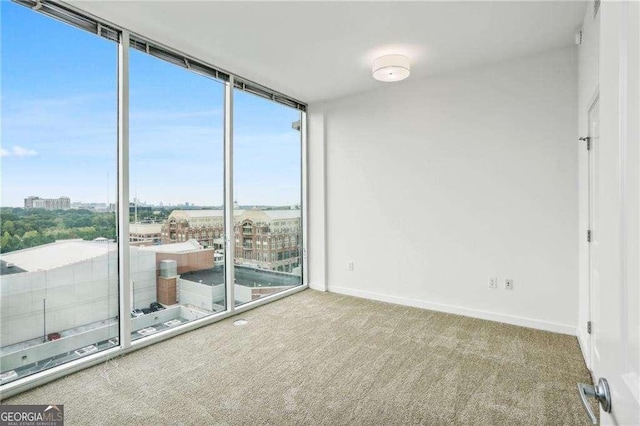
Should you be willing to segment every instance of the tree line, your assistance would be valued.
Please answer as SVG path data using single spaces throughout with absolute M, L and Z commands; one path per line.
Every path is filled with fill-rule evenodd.
M 112 239 L 116 239 L 116 215 L 112 212 L 96 212 L 84 209 L 64 210 L 26 209 L 20 208 L 0 208 L 0 252 L 4 253 L 54 242 L 58 240 L 80 238 L 78 239 L 91 240 L 101 237 Z

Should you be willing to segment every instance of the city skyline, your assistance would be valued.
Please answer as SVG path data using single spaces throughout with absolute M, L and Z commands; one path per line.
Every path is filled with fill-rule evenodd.
M 117 107 L 117 44 L 43 16 L 17 5 L 4 2 L 0 7 L 2 18 L 2 64 L 21 64 L 13 67 L 2 66 L 1 133 L 2 190 L 0 205 L 4 207 L 23 207 L 24 198 L 32 195 L 47 198 L 66 196 L 79 203 L 112 203 L 116 201 Z M 223 204 L 223 84 L 131 49 L 130 76 L 130 195 L 151 204 L 179 205 L 185 201 L 204 206 Z M 301 118 L 298 111 L 240 91 L 235 91 L 234 131 L 235 174 L 234 197 L 246 205 L 291 205 L 300 203 L 300 133 L 291 128 L 291 123 Z M 27 45 L 38 46 L 39 55 L 31 55 Z M 38 27 L 37 34 L 28 29 Z
M 24 198 L 22 204 L 18 206 L 4 206 L 0 205 L 0 208 L 39 208 L 37 207 L 27 207 L 27 200 L 31 198 L 37 199 L 42 201 L 45 200 L 69 199 L 71 209 L 78 208 L 82 208 L 82 206 L 107 206 L 116 204 L 112 202 L 110 204 L 100 201 L 76 201 L 65 195 L 48 197 L 48 196 L 31 195 Z M 193 207 L 204 208 L 223 209 L 225 203 L 217 204 L 212 204 L 206 205 L 194 203 L 188 200 L 176 203 L 166 203 L 162 202 L 156 203 L 150 203 L 144 200 L 134 198 L 129 201 L 130 206 L 137 204 L 138 206 L 145 207 Z M 290 207 L 300 208 L 300 203 L 282 204 L 251 204 L 239 203 L 236 199 L 233 206 L 240 207 L 248 207 L 252 208 L 265 207 L 269 208 L 278 207 Z

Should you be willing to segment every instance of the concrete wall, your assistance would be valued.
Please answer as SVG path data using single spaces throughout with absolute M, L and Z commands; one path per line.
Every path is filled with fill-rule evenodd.
M 55 341 L 45 342 L 2 355 L 0 359 L 0 371 L 4 372 L 10 370 L 58 355 L 73 351 L 80 348 L 113 338 L 119 335 L 118 323 L 114 322 L 113 324 L 107 325 L 91 330 L 65 337 Z
M 249 302 L 253 300 L 252 292 L 252 288 L 250 287 L 238 285 L 236 284 L 234 287 L 234 293 L 235 300 L 239 302 L 240 303 L 245 303 Z
M 156 253 L 131 247 L 131 273 L 130 275 L 132 283 L 132 298 L 133 308 L 148 308 L 150 303 L 157 301 L 156 266 Z
M 11 352 L 3 353 L 0 359 L 0 371 L 7 371 L 58 355 L 73 351 L 77 349 L 119 336 L 119 323 L 115 319 L 110 322 L 92 329 L 68 336 L 64 336 L 59 340 L 44 342 L 15 350 Z M 167 309 L 138 317 L 131 318 L 132 327 L 133 331 L 181 317 L 186 319 L 194 316 L 191 311 L 184 312 L 179 305 Z
M 27 272 L 2 276 L 1 285 L 1 328 L 0 340 L 3 347 L 35 338 L 42 337 L 44 332 L 44 309 L 43 300 L 46 299 L 46 333 L 60 332 L 118 316 L 118 278 L 117 255 L 113 253 L 45 271 Z M 132 247 L 132 260 L 131 275 L 135 288 L 134 299 L 136 308 L 148 307 L 150 303 L 156 300 L 155 254 L 135 251 Z
M 183 305 L 187 304 L 205 309 L 211 311 L 213 310 L 214 305 L 224 305 L 225 293 L 225 284 L 212 286 L 178 278 L 178 287 L 179 303 Z
M 309 107 L 316 117 L 323 115 L 326 144 L 326 218 L 328 281 L 330 291 L 474 316 L 573 334 L 577 324 L 578 266 L 576 243 L 578 236 L 578 144 L 576 140 L 577 71 L 576 48 L 570 47 L 425 80 L 409 80 L 378 90 Z M 499 278 L 499 289 L 488 289 L 490 275 Z M 514 279 L 515 289 L 508 291 L 503 288 L 505 278 Z M 354 270 L 347 270 L 348 262 L 354 262 Z
M 132 324 L 132 330 L 135 331 L 151 326 L 174 319 L 179 319 L 182 315 L 181 306 L 173 306 L 165 309 L 137 317 L 131 318 Z

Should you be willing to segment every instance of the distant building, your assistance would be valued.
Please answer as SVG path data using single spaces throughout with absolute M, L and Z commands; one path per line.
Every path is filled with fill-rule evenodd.
M 218 250 L 222 250 L 224 246 L 223 240 L 224 228 L 224 210 L 174 210 L 162 226 L 162 244 L 185 242 L 191 239 L 195 239 L 205 247 L 212 247 Z
M 40 208 L 48 210 L 67 210 L 71 208 L 71 201 L 69 197 L 62 197 L 55 199 L 45 199 L 35 196 L 30 196 L 24 199 L 24 209 Z
M 25 209 L 29 209 L 33 208 L 33 202 L 34 200 L 38 200 L 41 198 L 34 196 L 30 196 L 24 199 L 24 207 Z
M 160 263 L 165 260 L 174 260 L 176 263 L 176 273 L 181 274 L 206 269 L 212 268 L 216 266 L 223 266 L 223 259 L 216 256 L 213 248 L 205 248 L 195 240 L 189 240 L 182 243 L 168 244 L 151 246 L 140 248 L 146 252 L 152 252 L 156 253 L 156 269 L 158 273 L 161 271 Z
M 89 210 L 97 212 L 109 212 L 114 210 L 110 210 L 110 205 L 106 203 L 90 203 L 74 202 L 70 204 L 72 209 L 82 209 Z
M 161 243 L 161 234 L 162 224 L 156 223 L 132 223 L 129 227 L 129 239 L 132 245 L 141 246 L 156 245 Z
M 137 205 L 134 203 L 129 203 L 129 213 L 132 214 L 136 214 L 151 213 L 154 207 L 150 206 L 145 206 Z
M 293 272 L 301 263 L 302 240 L 301 217 L 301 210 L 246 210 L 234 217 L 235 249 L 235 259 L 237 263 L 256 266 L 265 269 L 286 272 Z
M 2 297 L 0 302 L 2 347 L 42 336 L 44 324 L 49 332 L 59 332 L 114 318 L 118 315 L 118 250 L 115 242 L 103 238 L 92 241 L 77 240 L 65 240 L 0 255 L 0 261 L 4 264 L 0 286 Z M 144 252 L 132 246 L 131 255 L 137 260 L 131 264 L 131 273 L 135 280 L 132 298 L 132 308 L 148 307 L 150 303 L 156 301 L 156 277 L 155 271 L 156 259 L 153 252 Z M 46 303 L 46 319 L 44 315 L 44 303 Z
M 285 272 L 293 272 L 300 264 L 302 238 L 301 227 L 301 210 L 234 210 L 235 252 L 234 262 L 263 269 Z M 162 227 L 162 244 L 184 242 L 194 238 L 205 247 L 212 247 L 220 252 L 224 247 L 224 210 L 174 210 Z
M 78 240 L 65 240 L 0 255 L 0 335 L 2 339 L 0 350 L 0 373 L 10 373 L 15 377 L 23 377 L 41 369 L 41 364 L 52 366 L 83 356 L 82 350 L 88 346 L 104 348 L 118 345 L 119 321 L 119 292 L 118 245 L 112 240 L 98 238 L 92 241 Z M 145 309 L 153 302 L 160 302 L 165 308 L 157 313 L 131 317 L 131 339 L 141 338 L 147 330 L 161 331 L 181 323 L 195 320 L 227 308 L 223 257 L 212 248 L 206 248 L 193 239 L 182 243 L 141 247 L 132 246 L 130 254 L 131 284 L 131 304 L 128 309 Z M 238 265 L 235 269 L 234 298 L 236 304 L 243 304 L 301 284 L 301 277 L 290 273 L 260 270 L 254 267 Z M 62 339 L 54 340 L 47 338 L 50 333 L 59 335 Z
M 209 310 L 224 310 L 224 286 L 218 286 L 214 292 L 212 288 L 202 288 L 194 283 L 182 283 L 180 275 L 191 272 L 216 268 L 214 248 L 205 248 L 195 240 L 190 240 L 180 243 L 150 246 L 140 249 L 149 252 L 154 252 L 156 256 L 157 288 L 158 302 L 168 306 L 177 303 L 193 305 Z M 217 268 L 222 269 L 223 261 L 219 260 Z

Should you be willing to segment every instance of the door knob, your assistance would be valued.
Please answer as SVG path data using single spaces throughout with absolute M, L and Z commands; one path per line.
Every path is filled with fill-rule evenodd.
M 598 424 L 598 420 L 591 407 L 587 399 L 588 397 L 592 397 L 599 401 L 603 411 L 609 413 L 611 412 L 611 396 L 607 380 L 603 378 L 600 378 L 597 385 L 593 386 L 581 383 L 577 383 L 578 390 L 583 406 L 587 412 L 587 414 L 591 421 L 594 425 Z

